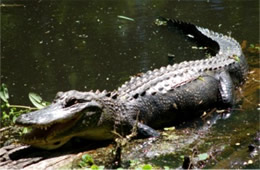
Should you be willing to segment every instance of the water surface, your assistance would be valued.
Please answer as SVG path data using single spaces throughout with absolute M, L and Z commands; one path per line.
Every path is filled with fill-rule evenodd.
M 73 89 L 81 90 L 100 89 L 112 90 L 118 87 L 132 75 L 165 65 L 169 64 L 168 54 L 173 54 L 175 58 L 174 62 L 202 58 L 200 52 L 191 49 L 192 45 L 184 41 L 182 36 L 164 31 L 153 24 L 154 20 L 159 16 L 181 19 L 226 34 L 230 34 L 240 42 L 244 40 L 251 44 L 258 43 L 258 1 L 226 1 L 216 0 L 205 1 L 201 0 L 195 1 L 118 1 L 114 0 L 108 1 L 91 1 L 2 1 L 6 5 L 1 7 L 2 13 L 1 77 L 1 81 L 7 84 L 12 95 L 11 102 L 22 104 L 30 104 L 27 98 L 29 92 L 37 92 L 46 100 L 51 101 L 57 92 Z M 130 17 L 135 21 L 120 19 L 118 15 Z

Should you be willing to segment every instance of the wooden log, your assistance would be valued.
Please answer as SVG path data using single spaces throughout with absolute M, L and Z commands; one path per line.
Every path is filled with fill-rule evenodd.
M 99 143 L 98 141 L 94 143 L 78 143 L 70 144 L 59 149 L 55 150 L 45 150 L 34 148 L 30 146 L 26 146 L 14 144 L 0 148 L 0 169 L 27 169 L 25 170 L 55 169 L 63 167 L 68 168 L 74 168 L 78 166 L 75 164 L 75 160 L 80 160 L 82 155 L 82 154 L 95 151 L 95 149 L 100 147 L 107 148 L 108 142 Z

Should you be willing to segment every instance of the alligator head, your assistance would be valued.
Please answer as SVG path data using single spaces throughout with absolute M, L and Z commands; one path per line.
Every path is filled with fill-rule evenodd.
M 113 138 L 111 133 L 113 126 L 111 119 L 111 114 L 104 105 L 104 101 L 102 101 L 105 96 L 104 93 L 96 92 L 97 93 L 89 92 L 80 92 L 73 90 L 66 92 L 59 92 L 56 97 L 52 104 L 47 107 L 43 109 L 19 116 L 16 121 L 17 125 L 33 128 L 30 132 L 26 134 L 21 138 L 22 142 L 39 148 L 48 149 L 54 149 L 60 147 L 73 137 L 83 137 L 96 140 L 103 139 L 101 140 Z

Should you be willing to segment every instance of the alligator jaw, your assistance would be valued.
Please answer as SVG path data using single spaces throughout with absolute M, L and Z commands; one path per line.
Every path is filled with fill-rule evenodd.
M 23 143 L 31 145 L 35 147 L 47 149 L 54 149 L 59 147 L 65 143 L 75 135 L 73 134 L 68 134 L 65 132 L 71 130 L 80 119 L 84 110 L 89 107 L 95 106 L 99 106 L 97 102 L 89 101 L 91 102 L 76 103 L 69 107 L 63 106 L 60 102 L 51 104 L 51 105 L 41 110 L 22 115 L 17 118 L 16 123 L 17 125 L 32 128 L 30 132 L 24 135 L 21 140 Z
M 56 123 L 48 125 L 43 125 L 39 126 L 33 125 L 24 125 L 27 127 L 32 128 L 32 130 L 25 134 L 21 137 L 21 142 L 38 148 L 48 149 L 48 150 L 52 149 L 56 149 L 64 144 L 74 136 L 68 135 L 69 136 L 56 137 L 60 134 L 70 129 L 77 123 L 81 116 L 77 116 L 79 117 L 76 117 L 61 123 Z M 22 125 L 20 124 L 20 126 L 24 126 Z

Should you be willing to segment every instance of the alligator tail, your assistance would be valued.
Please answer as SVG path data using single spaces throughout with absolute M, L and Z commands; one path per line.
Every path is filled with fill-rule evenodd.
M 173 27 L 177 28 L 194 40 L 198 45 L 202 46 L 207 47 L 209 53 L 213 56 L 215 56 L 219 58 L 231 58 L 230 61 L 235 56 L 237 61 L 239 61 L 237 65 L 240 67 L 240 74 L 242 75 L 241 80 L 245 78 L 247 74 L 248 68 L 248 66 L 240 45 L 236 40 L 231 37 L 224 35 L 220 33 L 217 33 L 208 29 L 197 26 L 193 24 L 177 20 L 166 19 L 160 16 L 160 20 L 167 22 L 167 26 L 169 27 Z

